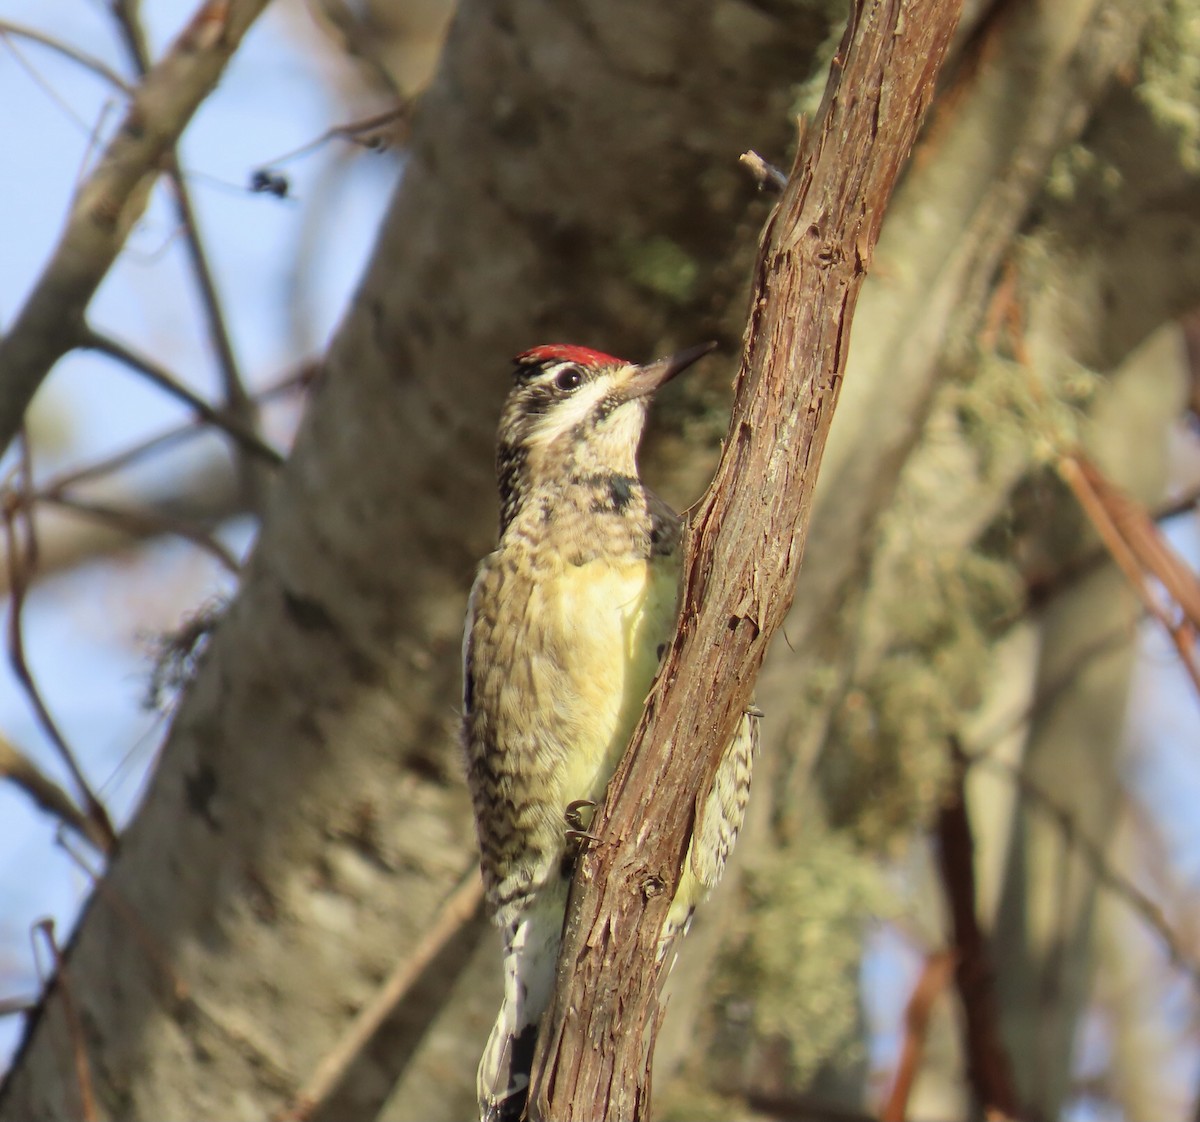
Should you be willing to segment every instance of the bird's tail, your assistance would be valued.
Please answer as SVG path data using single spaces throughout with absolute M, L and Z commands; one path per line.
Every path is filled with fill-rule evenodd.
M 504 930 L 504 998 L 479 1065 L 477 1087 L 481 1122 L 519 1122 L 524 1117 L 540 1018 L 549 1003 L 556 970 L 566 903 L 564 884 L 562 895 L 546 888 L 517 921 Z

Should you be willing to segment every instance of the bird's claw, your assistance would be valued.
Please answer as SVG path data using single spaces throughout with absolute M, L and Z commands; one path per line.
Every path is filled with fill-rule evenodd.
M 585 831 L 582 811 L 593 809 L 598 805 L 595 801 L 588 799 L 579 799 L 568 803 L 564 811 L 564 818 L 568 826 L 567 837 L 580 836 L 586 836 Z
M 596 835 L 581 829 L 571 828 L 565 831 L 565 837 L 569 840 L 579 843 L 588 842 L 599 842 L 601 839 Z

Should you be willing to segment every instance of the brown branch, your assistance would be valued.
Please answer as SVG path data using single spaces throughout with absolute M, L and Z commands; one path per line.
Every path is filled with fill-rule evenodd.
M 0 1017 L 29 1014 L 38 1007 L 38 998 L 31 996 L 0 997 Z
M 1056 596 L 1073 587 L 1081 580 L 1112 559 L 1110 552 L 1102 545 L 1098 545 L 1078 558 L 1068 561 L 1056 570 L 1027 579 L 1026 605 L 1000 622 L 1000 626 L 1006 627 L 1026 617 L 1029 611 L 1041 608 Z M 1193 486 L 1175 497 L 1150 509 L 1148 513 L 1153 522 L 1160 525 L 1184 514 L 1194 512 L 1200 501 L 1200 487 Z
M 1001 1038 L 999 1005 L 994 984 L 994 970 L 986 938 L 978 922 L 973 836 L 965 798 L 966 759 L 958 743 L 951 743 L 953 771 L 936 824 L 939 866 L 950 911 L 956 959 L 955 978 L 963 1010 L 964 1040 L 968 1081 L 985 1117 L 1017 1119 L 1019 1110 L 1011 1059 Z
M 5 547 L 10 583 L 10 599 L 7 642 L 10 664 L 18 681 L 29 699 L 37 719 L 70 774 L 87 817 L 93 825 L 88 835 L 107 854 L 116 849 L 117 835 L 107 811 L 94 792 L 43 698 L 27 662 L 24 649 L 23 612 L 29 572 L 35 560 L 36 549 L 32 526 L 26 513 L 26 543 L 21 542 L 17 526 L 21 511 L 6 505 L 3 511 Z M 26 461 L 24 472 L 25 484 L 30 479 Z
M 1143 509 L 1114 485 L 1080 451 L 1058 458 L 1058 472 L 1074 494 L 1108 550 L 1149 613 L 1160 623 L 1172 641 L 1200 699 L 1200 665 L 1195 647 L 1196 630 L 1200 623 L 1200 585 L 1193 574 L 1166 543 L 1157 527 Z M 1177 621 L 1146 582 L 1145 572 L 1152 573 L 1182 611 L 1184 619 Z
M 84 466 L 56 476 L 31 494 L 33 500 L 61 493 L 74 484 L 95 479 L 126 468 L 148 455 L 204 433 L 208 422 L 198 419 L 165 430 L 108 457 L 96 460 Z M 306 391 L 315 380 L 318 370 L 316 362 L 307 362 L 273 384 L 257 392 L 255 396 L 256 405 L 261 405 L 292 393 Z
M 0 37 L 18 37 L 43 46 L 75 62 L 98 76 L 125 94 L 130 95 L 133 91 L 125 79 L 100 59 L 83 50 L 54 37 L 38 29 L 5 19 L 0 21 Z
M 72 992 L 65 960 L 57 943 L 53 919 L 44 919 L 35 924 L 35 930 L 40 933 L 48 946 L 54 963 L 54 983 L 61 993 L 63 1013 L 67 1023 L 76 1081 L 80 1097 L 80 1115 L 84 1122 L 97 1122 L 98 1114 L 90 1066 L 88 1060 L 82 1022 Z
M 216 356 L 223 385 L 226 411 L 242 433 L 256 436 L 256 411 L 242 378 L 188 187 L 180 167 L 176 150 L 173 143 L 164 155 L 164 167 L 171 185 L 175 210 L 184 234 L 184 245 L 199 292 L 210 343 Z M 140 76 L 144 77 L 150 70 L 151 61 L 136 4 L 120 3 L 112 8 L 120 32 Z M 242 462 L 240 474 L 247 497 L 261 498 L 260 478 L 247 462 Z
M 934 1004 L 945 988 L 954 970 L 956 957 L 951 953 L 943 951 L 928 956 L 908 1002 L 905 1013 L 905 1035 L 901 1053 L 891 1091 L 880 1115 L 880 1122 L 906 1122 L 911 1091 L 922 1063 Z
M 122 343 L 97 331 L 85 324 L 80 331 L 77 346 L 104 354 L 130 368 L 167 393 L 190 407 L 199 419 L 224 432 L 243 449 L 273 467 L 281 466 L 285 460 L 280 453 L 268 445 L 235 413 L 214 408 L 167 371 L 144 356 L 138 354 Z
M 382 150 L 391 143 L 391 134 L 405 131 L 411 118 L 416 102 L 407 99 L 387 110 L 344 124 L 332 126 L 313 139 L 267 162 L 256 169 L 256 174 L 269 176 L 282 165 L 309 154 L 335 139 L 343 139 L 372 150 Z
M 64 494 L 47 494 L 39 497 L 40 501 L 86 517 L 95 518 L 136 538 L 140 538 L 168 533 L 181 537 L 208 553 L 229 572 L 236 575 L 240 572 L 240 564 L 230 551 L 212 536 L 185 520 L 162 512 L 151 512 L 122 508 L 101 502 Z
M 39 527 L 37 569 L 27 574 L 31 584 L 54 573 L 128 546 L 130 537 L 152 538 L 175 530 L 175 522 L 184 517 L 194 529 L 207 530 L 249 510 L 225 460 L 214 454 L 166 489 L 137 496 L 138 509 L 145 515 L 136 525 L 125 519 L 119 528 L 98 515 L 86 521 L 69 516 Z M 33 509 L 33 517 L 40 519 L 38 504 L 70 492 L 74 486 L 102 479 L 210 431 L 207 422 L 190 419 L 106 457 L 52 476 L 36 490 L 5 494 L 3 501 L 16 509 Z M 316 364 L 308 362 L 253 395 L 257 404 L 263 405 L 289 395 L 305 392 L 315 376 Z M 0 562 L 0 597 L 7 596 L 11 587 L 10 574 Z
M 47 776 L 25 754 L 14 747 L 7 739 L 0 737 L 0 777 L 8 781 L 20 790 L 41 810 L 59 820 L 62 824 L 78 833 L 103 852 L 107 849 L 109 842 L 103 833 L 91 819 L 81 811 L 67 791 Z
M 445 903 L 431 927 L 411 955 L 396 965 L 392 973 L 370 1003 L 361 1010 L 333 1049 L 320 1061 L 312 1075 L 287 1106 L 272 1116 L 279 1122 L 305 1122 L 325 1104 L 345 1077 L 353 1061 L 359 1056 L 387 1019 L 407 996 L 445 947 L 469 924 L 481 914 L 483 896 L 482 883 L 475 868 Z
M 554 1001 L 541 1024 L 530 1094 L 532 1119 L 636 1119 L 648 1116 L 653 1038 L 659 1021 L 657 945 L 694 825 L 695 811 L 746 708 L 766 649 L 792 602 L 818 471 L 845 367 L 851 319 L 892 189 L 915 138 L 961 6 L 957 0 L 857 0 L 837 54 L 818 119 L 801 144 L 788 185 L 762 236 L 731 424 L 720 466 L 685 535 L 684 588 L 679 626 L 636 731 L 592 828 L 600 839 L 578 862 Z
M 240 40 L 268 0 L 205 0 L 170 50 L 150 72 L 129 103 L 122 124 L 76 195 L 65 229 L 45 269 L 9 330 L 0 339 L 0 455 L 8 449 L 18 432 L 30 401 L 53 365 L 69 350 L 90 300 L 119 253 L 132 226 L 142 214 L 162 163 L 195 111 L 214 86 Z

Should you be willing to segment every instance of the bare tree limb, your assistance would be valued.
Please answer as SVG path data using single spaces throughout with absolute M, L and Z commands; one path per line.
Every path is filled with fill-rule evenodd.
M 1077 499 L 1118 566 L 1151 616 L 1160 623 L 1171 639 L 1199 698 L 1200 694 L 1200 664 L 1195 647 L 1196 626 L 1200 618 L 1200 587 L 1195 576 L 1168 545 L 1150 517 L 1141 507 L 1107 480 L 1096 466 L 1080 451 L 1059 457 L 1058 471 Z M 1153 573 L 1183 614 L 1179 621 L 1145 580 L 1145 572 Z
M 85 813 L 94 828 L 88 835 L 106 855 L 116 849 L 117 835 L 106 809 L 91 787 L 70 746 L 61 732 L 42 696 L 25 656 L 22 614 L 27 586 L 27 575 L 36 560 L 36 541 L 26 512 L 26 534 L 24 543 L 18 530 L 19 509 L 6 505 L 3 510 L 6 555 L 11 584 L 11 599 L 8 621 L 8 655 L 14 673 L 30 701 L 38 720 L 72 778 Z M 29 468 L 27 458 L 22 465 L 25 486 L 29 481 Z
M 42 501 L 83 516 L 98 519 L 136 538 L 155 536 L 165 533 L 174 534 L 190 542 L 209 554 L 233 575 L 239 574 L 241 566 L 231 552 L 214 537 L 187 520 L 174 517 L 166 513 L 134 510 L 80 497 L 60 493 L 41 497 Z
M 248 453 L 261 459 L 272 467 L 279 467 L 284 461 L 283 456 L 264 442 L 238 413 L 219 410 L 210 405 L 162 367 L 113 338 L 84 325 L 80 331 L 78 345 L 98 352 L 126 365 L 166 392 L 189 406 L 200 419 L 221 430 Z
M 188 187 L 179 164 L 176 149 L 173 143 L 164 158 L 164 166 L 171 185 L 175 209 L 184 233 L 184 244 L 201 299 L 201 306 L 211 345 L 216 357 L 224 389 L 225 408 L 243 431 L 253 433 L 256 425 L 256 410 L 243 381 Z M 140 76 L 144 77 L 152 66 L 137 4 L 117 4 L 113 9 L 119 30 Z M 250 462 L 239 458 L 240 475 L 248 498 L 259 499 L 263 481 Z
M 81 835 L 103 852 L 108 846 L 107 840 L 92 821 L 82 812 L 68 793 L 50 778 L 25 755 L 4 738 L 0 736 L 0 778 L 6 779 L 23 792 L 42 810 Z
M 749 699 L 768 644 L 791 604 L 805 539 L 817 473 L 845 368 L 850 323 L 890 195 L 926 108 L 961 7 L 960 0 L 858 0 L 838 50 L 817 122 L 803 139 L 782 200 L 763 232 L 731 424 L 721 464 L 685 535 L 684 590 L 679 629 L 593 830 L 602 841 L 580 859 L 554 999 L 541 1028 L 529 1102 L 533 1119 L 635 1119 L 648 1116 L 653 1043 L 660 1017 L 658 941 L 702 798 Z
M 4 19 L 0 21 L 0 37 L 9 36 L 25 39 L 43 46 L 77 63 L 126 94 L 133 94 L 133 89 L 124 78 L 100 59 L 83 50 L 65 42 L 38 29 Z
M 1000 1012 L 994 982 L 994 969 L 985 935 L 979 925 L 974 860 L 975 845 L 965 798 L 966 759 L 960 745 L 952 742 L 953 767 L 949 786 L 936 823 L 939 865 L 950 912 L 956 956 L 955 977 L 963 1011 L 964 1041 L 968 1081 L 982 1110 L 988 1119 L 1017 1118 L 1020 1114 L 1011 1060 L 1004 1046 L 1000 1031 Z
M 121 126 L 74 199 L 65 229 L 45 269 L 9 331 L 0 340 L 0 454 L 7 450 L 18 432 L 29 403 L 54 363 L 69 350 L 90 300 L 119 253 L 132 226 L 142 214 L 162 164 L 202 100 L 209 94 L 247 29 L 264 8 L 268 0 L 205 0 L 171 49 L 149 73 L 128 106 Z
M 54 966 L 54 982 L 59 988 L 63 996 L 63 1005 L 68 1027 L 76 1083 L 80 1099 L 80 1116 L 84 1122 L 98 1122 L 99 1117 L 82 1021 L 73 995 L 65 959 L 56 939 L 54 921 L 48 918 L 40 920 L 34 928 L 43 938 L 51 954 Z
M 880 1113 L 880 1122 L 905 1122 L 908 1116 L 909 1099 L 923 1060 L 933 1009 L 937 999 L 944 990 L 955 968 L 955 956 L 952 952 L 942 951 L 930 954 L 926 959 L 917 983 L 910 996 L 905 1012 L 905 1032 L 900 1059 L 888 1098 Z

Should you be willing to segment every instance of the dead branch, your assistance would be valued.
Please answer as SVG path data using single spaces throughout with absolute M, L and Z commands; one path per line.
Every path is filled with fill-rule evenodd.
M 64 494 L 43 495 L 39 500 L 79 515 L 99 520 L 135 538 L 144 538 L 169 533 L 183 538 L 209 554 L 229 572 L 236 575 L 240 572 L 240 564 L 230 551 L 213 536 L 205 532 L 188 520 L 177 518 L 165 513 L 137 510 Z
M 38 29 L 5 19 L 0 21 L 0 37 L 10 36 L 27 40 L 45 47 L 87 69 L 125 94 L 130 95 L 133 91 L 124 78 L 100 59 L 83 50 L 65 42 Z
M 921 974 L 910 996 L 905 1013 L 905 1034 L 900 1058 L 891 1090 L 880 1115 L 880 1122 L 905 1122 L 908 1115 L 908 1104 L 923 1058 L 934 1005 L 948 983 L 955 966 L 955 955 L 949 952 L 941 951 L 929 955 L 924 963 Z
M 128 367 L 165 392 L 190 407 L 198 418 L 225 433 L 247 453 L 259 458 L 272 467 L 281 466 L 284 461 L 282 456 L 262 440 L 239 416 L 226 410 L 219 410 L 210 405 L 162 367 L 115 339 L 100 332 L 85 324 L 81 327 L 77 346 L 103 354 Z
M 11 585 L 7 641 L 9 661 L 17 679 L 29 699 L 39 722 L 71 776 L 84 812 L 93 826 L 88 836 L 106 854 L 111 853 L 117 845 L 117 835 L 106 809 L 93 790 L 43 698 L 27 661 L 24 647 L 23 612 L 29 572 L 36 561 L 36 544 L 31 523 L 25 514 L 26 535 L 23 543 L 18 528 L 19 510 L 7 505 L 3 509 L 5 552 Z M 24 485 L 28 485 L 30 474 L 27 458 L 23 469 Z
M 52 919 L 44 919 L 35 924 L 35 930 L 40 933 L 50 951 L 54 966 L 53 981 L 62 994 L 63 1011 L 67 1024 L 77 1087 L 79 1092 L 81 1118 L 86 1122 L 97 1122 L 98 1115 L 90 1065 L 87 1054 L 82 1021 L 72 992 L 65 959 L 58 945 Z
M 256 411 L 243 381 L 188 187 L 181 170 L 174 142 L 164 154 L 164 167 L 171 187 L 175 211 L 184 233 L 184 246 L 199 292 L 203 316 L 213 351 L 217 358 L 224 391 L 225 409 L 241 431 L 255 435 Z M 138 4 L 118 3 L 112 10 L 122 37 L 139 75 L 144 78 L 150 72 L 151 60 L 140 18 Z M 262 480 L 249 460 L 240 460 L 239 465 L 243 486 L 248 498 L 260 497 Z
M 19 789 L 43 811 L 57 819 L 64 825 L 78 833 L 103 852 L 107 847 L 107 839 L 92 820 L 82 812 L 68 793 L 50 778 L 26 755 L 13 746 L 6 738 L 0 736 L 0 777 L 7 780 Z
M 994 970 L 986 938 L 978 922 L 973 835 L 966 805 L 965 788 L 966 759 L 958 743 L 951 743 L 953 770 L 936 825 L 937 849 L 942 881 L 949 906 L 956 957 L 955 979 L 962 1006 L 968 1081 L 985 1117 L 1015 1119 L 1020 1115 L 1011 1059 L 1000 1034 L 1000 1007 L 994 984 Z
M 0 454 L 7 450 L 18 432 L 28 405 L 51 368 L 68 350 L 92 296 L 118 255 L 132 226 L 142 214 L 164 160 L 203 99 L 211 91 L 245 32 L 266 5 L 267 0 L 205 0 L 170 50 L 150 72 L 129 103 L 122 125 L 77 193 L 60 240 L 36 285 L 8 331 L 0 339 Z
M 769 642 L 790 608 L 810 516 L 816 477 L 845 368 L 851 319 L 893 186 L 915 138 L 961 6 L 960 0 L 857 0 L 837 54 L 817 121 L 802 142 L 787 187 L 762 236 L 731 424 L 720 466 L 685 535 L 684 590 L 679 626 L 636 732 L 592 828 L 601 840 L 578 862 L 554 1001 L 541 1026 L 530 1094 L 531 1116 L 535 1119 L 637 1119 L 648 1115 L 653 1044 L 659 1020 L 658 936 L 679 878 L 699 802 L 746 707 Z
M 1108 550 L 1149 613 L 1159 622 L 1170 637 L 1199 697 L 1200 693 L 1200 668 L 1195 647 L 1196 630 L 1200 623 L 1200 585 L 1195 576 L 1167 544 L 1153 521 L 1143 508 L 1105 478 L 1096 465 L 1079 451 L 1058 458 L 1058 472 L 1074 494 Z M 1178 620 L 1144 578 L 1148 572 L 1155 577 L 1183 615 Z

